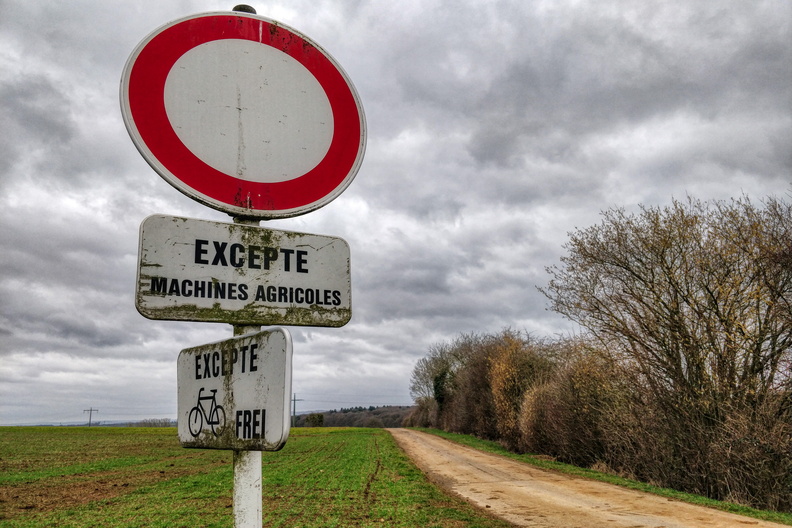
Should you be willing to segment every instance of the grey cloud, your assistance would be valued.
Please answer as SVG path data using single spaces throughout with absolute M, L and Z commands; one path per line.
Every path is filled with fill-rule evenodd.
M 312 408 L 334 408 L 321 400 L 365 400 L 355 404 L 408 402 L 409 372 L 428 346 L 463 332 L 495 332 L 507 326 L 548 334 L 569 330 L 571 324 L 550 311 L 536 287 L 548 281 L 543 267 L 557 263 L 568 231 L 597 222 L 600 209 L 662 203 L 691 191 L 704 200 L 752 192 L 752 198 L 789 189 L 792 166 L 790 10 L 784 1 L 698 3 L 682 2 L 533 2 L 369 1 L 295 0 L 258 6 L 259 12 L 303 31 L 329 50 L 351 77 L 364 101 L 369 133 L 366 160 L 351 187 L 333 203 L 304 217 L 264 223 L 272 228 L 344 236 L 352 250 L 353 318 L 341 329 L 295 328 L 295 392 L 310 394 Z M 145 320 L 133 306 L 138 227 L 149 213 L 173 214 L 228 222 L 229 216 L 197 204 L 162 181 L 138 154 L 121 124 L 117 85 L 128 54 L 153 28 L 183 15 L 232 7 L 212 0 L 112 4 L 90 1 L 0 2 L 0 117 L 5 128 L 0 143 L 0 354 L 0 398 L 14 392 L 22 403 L 3 415 L 3 423 L 55 419 L 102 400 L 102 418 L 126 412 L 175 413 L 175 359 L 180 349 L 231 337 L 230 325 Z M 82 369 L 90 373 L 81 392 L 69 380 Z
M 34 156 L 45 150 L 59 150 L 76 135 L 76 126 L 72 117 L 69 113 L 66 99 L 47 75 L 40 74 L 34 76 L 0 80 L 0 101 L 4 101 L 0 108 L 0 119 L 3 123 L 3 133 L 0 139 L 0 150 L 2 157 L 0 164 L 3 173 L 21 172 L 25 169 L 13 169 L 20 160 Z M 4 177 L 3 187 L 9 181 Z
M 498 103 L 482 105 L 479 124 L 470 141 L 471 154 L 479 162 L 511 166 L 517 155 L 525 153 L 548 160 L 565 151 L 571 153 L 588 135 L 607 133 L 615 126 L 641 122 L 663 113 L 692 110 L 708 115 L 754 107 L 757 100 L 789 96 L 789 68 L 780 66 L 789 63 L 790 51 L 778 26 L 763 34 L 758 43 L 753 40 L 754 35 L 741 35 L 729 43 L 737 49 L 724 51 L 725 42 L 710 42 L 699 34 L 713 31 L 713 24 L 725 35 L 740 23 L 726 12 L 705 19 L 679 20 L 671 38 L 663 41 L 663 34 L 644 33 L 644 27 L 627 23 L 625 19 L 572 17 L 569 28 L 551 27 L 546 31 L 553 35 L 547 46 L 553 50 L 537 58 L 531 52 L 505 68 L 482 99 Z M 566 134 L 569 144 L 545 151 L 542 137 Z M 655 20 L 651 7 L 647 7 L 642 19 L 649 28 Z

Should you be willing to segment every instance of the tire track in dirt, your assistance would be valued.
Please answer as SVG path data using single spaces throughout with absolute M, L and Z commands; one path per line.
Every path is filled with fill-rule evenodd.
M 374 437 L 374 449 L 376 456 L 376 462 L 374 470 L 368 477 L 363 492 L 364 501 L 370 502 L 372 501 L 371 492 L 371 485 L 376 480 L 380 473 L 382 468 L 382 461 L 379 443 L 376 437 Z
M 388 429 L 398 444 L 420 469 L 426 473 L 430 480 L 470 502 L 517 526 L 540 528 L 752 528 L 777 528 L 784 525 L 754 519 L 578 477 L 547 471 L 510 459 L 459 445 L 436 436 L 407 429 Z

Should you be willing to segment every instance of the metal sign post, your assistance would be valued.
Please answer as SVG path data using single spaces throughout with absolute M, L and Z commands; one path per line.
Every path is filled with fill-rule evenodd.
M 233 504 L 234 528 L 258 528 L 262 526 L 263 515 L 262 496 L 262 451 L 247 451 L 233 450 Z M 253 325 L 233 325 L 233 336 L 242 335 L 262 330 L 261 326 Z M 234 217 L 235 223 L 256 226 L 261 225 L 258 220 L 247 219 Z
M 233 450 L 233 502 L 234 528 L 258 528 L 262 526 L 263 515 L 262 496 L 262 452 L 253 450 Z M 261 326 L 251 326 L 235 325 L 233 331 L 234 336 L 260 331 Z
M 262 451 L 248 450 L 244 451 L 233 450 L 233 504 L 234 528 L 261 528 L 263 519 L 262 492 Z M 260 331 L 262 326 L 252 325 L 233 325 L 233 335 L 237 336 Z M 235 223 L 256 226 L 261 225 L 258 220 L 247 219 L 234 217 Z

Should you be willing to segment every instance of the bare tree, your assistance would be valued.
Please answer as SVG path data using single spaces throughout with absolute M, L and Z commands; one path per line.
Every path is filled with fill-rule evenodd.
M 584 326 L 637 367 L 650 389 L 659 394 L 671 393 L 706 404 L 702 410 L 716 420 L 723 404 L 755 405 L 772 391 L 790 388 L 788 366 L 792 343 L 790 320 L 792 268 L 774 263 L 789 252 L 789 242 L 781 233 L 790 233 L 792 221 L 790 206 L 771 199 L 772 207 L 786 212 L 758 210 L 746 199 L 709 205 L 692 199 L 685 203 L 675 201 L 669 208 L 643 208 L 641 215 L 629 215 L 620 209 L 606 212 L 600 225 L 572 234 L 562 266 L 548 269 L 553 278 L 544 293 L 552 300 L 552 308 Z
M 683 459 L 689 473 L 699 474 L 701 492 L 712 494 L 714 429 L 736 416 L 753 416 L 757 423 L 771 416 L 788 422 L 792 416 L 792 381 L 789 370 L 792 359 L 792 268 L 789 264 L 792 207 L 772 197 L 760 209 L 744 198 L 725 202 L 675 201 L 667 208 L 643 207 L 638 215 L 619 209 L 606 211 L 600 224 L 571 234 L 561 266 L 548 267 L 552 279 L 543 293 L 552 301 L 552 308 L 580 324 L 597 337 L 635 385 L 635 396 L 645 405 L 650 397 L 654 419 L 665 425 L 669 456 Z

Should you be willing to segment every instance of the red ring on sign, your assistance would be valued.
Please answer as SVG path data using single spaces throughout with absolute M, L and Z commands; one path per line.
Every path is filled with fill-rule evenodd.
M 152 38 L 140 51 L 129 74 L 128 97 L 131 118 L 142 140 L 153 155 L 172 176 L 199 193 L 219 202 L 242 209 L 264 211 L 281 211 L 309 206 L 331 194 L 347 179 L 355 164 L 361 144 L 361 118 L 356 99 L 347 81 L 333 62 L 311 42 L 283 27 L 259 18 L 230 15 L 215 15 L 188 19 L 166 28 Z M 221 39 L 238 39 L 249 40 L 278 49 L 298 61 L 316 78 L 326 93 L 334 117 L 334 130 L 330 146 L 324 158 L 311 171 L 291 180 L 273 183 L 246 181 L 221 172 L 202 161 L 186 147 L 176 134 L 167 116 L 164 98 L 165 83 L 171 69 L 181 56 L 198 45 Z

